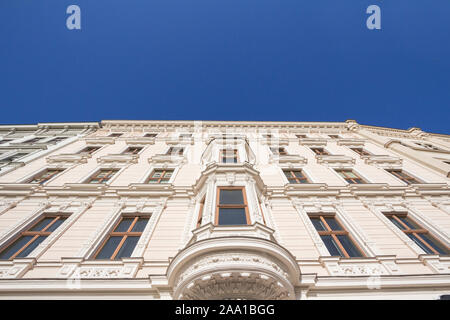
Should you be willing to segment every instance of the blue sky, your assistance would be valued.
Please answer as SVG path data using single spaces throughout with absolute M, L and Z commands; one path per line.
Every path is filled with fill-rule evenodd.
M 0 103 L 2 124 L 71 121 L 98 121 L 103 119 L 196 120 L 342 121 L 355 118 L 359 123 L 407 129 L 416 126 L 428 131 L 450 134 L 450 1 L 378 0 L 115 0 L 0 0 Z M 382 12 L 382 30 L 370 31 L 365 27 L 366 9 L 371 4 L 380 5 Z M 66 8 L 72 4 L 80 5 L 82 13 L 82 30 L 71 31 L 66 28 Z

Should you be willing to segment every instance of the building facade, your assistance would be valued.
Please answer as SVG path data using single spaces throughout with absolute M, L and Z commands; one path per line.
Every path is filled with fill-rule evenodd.
M 450 179 L 450 136 L 424 132 L 417 128 L 402 130 L 361 125 L 351 119 L 345 122 L 229 122 L 207 121 L 104 121 L 98 123 L 0 127 L 0 153 L 3 160 L 0 175 L 0 298 L 7 299 L 92 299 L 122 298 L 137 299 L 436 299 L 450 293 Z M 48 143 L 59 137 L 66 137 L 49 147 Z M 23 150 L 33 150 L 33 154 L 18 156 Z

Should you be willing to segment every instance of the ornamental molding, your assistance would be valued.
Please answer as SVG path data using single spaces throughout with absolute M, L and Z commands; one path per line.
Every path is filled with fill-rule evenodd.
M 61 258 L 62 266 L 58 272 L 57 276 L 61 278 L 66 278 L 73 283 L 74 280 L 83 279 L 101 279 L 124 278 L 134 278 L 137 272 L 143 263 L 143 258 L 124 258 L 119 261 L 92 261 L 74 258 Z
M 300 270 L 294 257 L 285 249 L 273 241 L 251 235 L 251 231 L 246 234 L 245 230 L 237 231 L 238 227 L 232 227 L 237 234 L 228 236 L 214 236 L 200 240 L 195 235 L 189 245 L 178 253 L 170 262 L 167 272 L 168 285 L 174 289 L 174 299 L 220 299 L 232 298 L 247 299 L 295 299 L 294 287 L 300 283 Z M 260 228 L 267 232 L 269 228 L 255 224 L 254 228 Z M 209 227 L 214 234 L 214 227 Z
M 317 163 L 320 164 L 324 164 L 332 166 L 335 168 L 339 168 L 350 167 L 354 165 L 355 163 L 355 159 L 349 156 L 341 155 L 316 155 Z
M 307 164 L 308 161 L 307 158 L 299 155 L 270 155 L 269 158 L 269 163 L 277 163 L 284 168 L 290 168 L 301 167 Z
M 115 164 L 119 166 L 127 164 L 134 164 L 138 162 L 139 156 L 140 155 L 134 154 L 110 154 L 108 155 L 102 156 L 97 158 L 97 162 L 100 164 Z
M 366 164 L 370 165 L 374 164 L 381 168 L 386 169 L 396 169 L 402 166 L 403 161 L 401 158 L 387 155 L 371 155 L 367 156 L 361 156 L 361 160 L 362 158 Z
M 35 192 L 40 189 L 40 185 L 36 183 L 0 183 L 0 196 L 24 196 L 32 194 Z
M 181 165 L 181 164 L 186 162 L 187 161 L 185 156 L 174 155 L 170 154 L 157 154 L 147 159 L 149 163 L 155 166 L 165 166 L 167 167 L 168 165 L 175 166 Z
M 289 144 L 289 140 L 288 138 L 272 137 L 270 138 L 260 138 L 260 141 L 262 145 L 267 145 L 270 147 L 288 146 Z
M 181 137 L 181 138 L 177 136 L 178 137 L 169 137 L 165 138 L 166 144 L 171 145 L 193 145 L 194 143 L 194 137 L 188 137 L 190 138 L 184 137 L 186 138 Z
M 53 186 L 41 186 L 42 190 L 44 190 L 47 195 L 52 196 L 98 196 L 104 194 L 108 187 L 104 184 L 75 183 L 65 183 L 62 187 L 58 186 L 59 187 Z
M 111 144 L 115 144 L 115 139 L 111 137 L 86 137 L 84 139 L 87 145 L 102 145 Z
M 13 279 L 20 278 L 29 270 L 33 268 L 36 263 L 36 259 L 32 258 L 17 258 L 11 261 L 0 261 L 0 279 Z
M 344 138 L 340 139 L 337 139 L 337 145 L 341 146 L 356 147 L 363 147 L 365 143 L 365 140 L 363 139 L 351 138 Z
M 64 154 L 52 155 L 46 158 L 46 162 L 50 164 L 54 164 L 61 163 L 64 165 L 82 164 L 87 163 L 88 159 L 91 158 L 91 155 L 87 153 L 80 153 L 78 154 Z
M 448 274 L 450 273 L 450 257 L 446 256 L 434 255 L 425 254 L 421 254 L 420 256 L 419 254 L 419 260 L 421 261 L 435 272 L 435 273 Z
M 347 259 L 339 257 L 329 257 L 319 257 L 320 264 L 325 267 L 331 276 L 378 276 L 396 274 L 401 273 L 399 268 L 395 262 L 395 256 L 381 256 L 381 259 L 377 257 L 369 258 L 357 258 Z
M 322 138 L 303 138 L 299 139 L 299 145 L 301 145 L 311 147 L 317 147 L 326 146 L 327 144 L 327 140 Z
M 132 138 L 125 138 L 125 140 L 126 144 L 130 146 L 141 145 L 151 145 L 155 144 L 155 140 L 157 140 L 153 137 L 134 137 Z

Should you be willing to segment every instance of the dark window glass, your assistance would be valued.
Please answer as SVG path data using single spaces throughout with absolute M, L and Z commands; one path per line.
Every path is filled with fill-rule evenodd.
M 244 208 L 220 208 L 219 211 L 219 225 L 245 225 L 247 224 L 246 217 L 246 213 Z
M 332 236 L 326 235 L 325 236 L 321 236 L 321 237 L 331 256 L 345 256 L 339 248 Z
M 47 236 L 39 236 L 39 237 L 29 244 L 24 250 L 19 253 L 16 257 L 25 257 L 33 251 L 41 242 L 45 240 Z
M 57 220 L 50 225 L 45 231 L 50 232 L 52 232 L 58 228 L 66 219 L 67 218 L 61 218 Z
M 338 230 L 343 230 L 342 228 L 336 220 L 332 217 L 326 217 L 325 220 L 328 225 L 333 231 Z
M 242 190 L 226 190 L 222 189 L 221 191 L 220 189 L 220 204 L 243 204 L 244 202 Z
M 132 230 L 132 232 L 142 232 L 145 228 L 147 224 L 149 219 L 147 218 L 139 218 L 139 219 L 134 226 Z
M 4 260 L 8 259 L 12 256 L 20 249 L 26 245 L 33 237 L 34 236 L 22 236 L 14 242 L 6 249 L 0 253 L 0 259 Z
M 347 235 L 337 235 L 337 237 L 341 244 L 344 248 L 347 253 L 350 257 L 360 257 L 362 256 L 358 249 L 357 249 L 353 243 L 349 238 Z
M 421 236 L 420 237 L 438 252 L 441 254 L 449 254 L 449 250 L 448 250 L 439 242 L 428 234 L 423 233 L 419 235 Z
M 111 236 L 107 241 L 98 254 L 97 253 L 96 259 L 110 259 L 123 237 L 117 236 Z
M 116 260 L 125 257 L 130 257 L 140 237 L 138 236 L 128 236 L 119 250 L 115 258 Z
M 325 231 L 326 229 L 323 223 L 320 219 L 321 218 L 311 218 L 311 220 L 313 224 L 316 229 L 316 230 L 321 231 Z
M 49 218 L 45 218 L 40 221 L 34 226 L 29 230 L 31 231 L 41 231 L 43 229 L 55 219 L 52 217 L 47 217 Z
M 134 220 L 134 218 L 124 218 L 119 224 L 114 231 L 117 232 L 124 232 L 128 231 L 129 228 Z

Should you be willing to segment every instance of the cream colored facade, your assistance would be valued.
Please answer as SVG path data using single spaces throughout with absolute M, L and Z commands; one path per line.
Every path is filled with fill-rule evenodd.
M 427 253 L 388 219 L 386 212 L 406 214 L 448 249 L 450 226 L 450 136 L 424 132 L 417 128 L 402 130 L 361 125 L 350 120 L 345 122 L 226 122 L 204 121 L 101 121 L 99 129 L 84 136 L 80 134 L 58 148 L 40 154 L 23 165 L 0 173 L 0 250 L 10 245 L 19 234 L 45 215 L 63 214 L 66 220 L 26 257 L 0 261 L 0 299 L 87 299 L 225 299 L 438 299 L 441 295 L 450 294 L 450 255 Z M 114 260 L 93 259 L 96 253 L 120 217 L 135 214 L 147 217 L 148 221 L 130 257 Z M 348 258 L 331 255 L 310 218 L 324 213 L 336 217 L 362 252 L 362 257 Z M 248 225 L 218 225 L 216 220 L 217 192 L 220 187 L 244 187 L 248 217 Z M 155 169 L 174 170 L 168 183 L 150 184 L 145 182 Z M 43 184 L 26 182 L 43 169 L 65 169 Z M 108 182 L 99 185 L 86 182 L 101 169 L 118 170 Z M 290 184 L 282 170 L 302 170 L 310 183 Z M 340 169 L 352 170 L 366 183 L 350 184 L 336 172 Z M 220 152 L 223 148 L 237 150 L 237 163 L 221 163 Z M 390 173 L 386 169 L 403 170 L 419 182 L 407 184 Z M 176 155 L 166 155 L 170 147 L 182 147 L 184 152 Z M 141 147 L 139 154 L 123 154 L 128 147 Z M 88 146 L 101 147 L 91 154 L 79 153 Z M 329 155 L 316 155 L 311 148 L 325 148 Z M 350 148 L 362 148 L 370 154 L 361 156 Z M 270 148 L 284 148 L 287 154 L 274 154 Z M 143 136 L 153 132 L 157 137 Z

